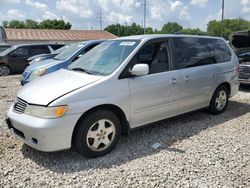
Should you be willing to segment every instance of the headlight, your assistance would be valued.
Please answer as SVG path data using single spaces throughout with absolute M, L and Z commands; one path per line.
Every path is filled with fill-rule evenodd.
M 45 68 L 41 69 L 40 69 L 33 71 L 31 75 L 30 76 L 29 80 L 34 80 L 36 78 L 43 76 L 46 72 L 47 69 Z
M 34 116 L 41 118 L 58 118 L 64 116 L 67 110 L 67 106 L 60 106 L 52 107 L 48 107 L 33 105 L 28 105 L 26 108 L 24 113 L 29 115 Z

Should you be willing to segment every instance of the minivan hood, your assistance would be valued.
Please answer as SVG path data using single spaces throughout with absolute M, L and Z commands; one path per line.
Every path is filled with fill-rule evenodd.
M 38 69 L 45 68 L 58 64 L 63 62 L 63 61 L 52 59 L 48 59 L 40 62 L 31 63 L 27 68 L 26 71 L 30 72 Z
M 234 33 L 229 36 L 229 41 L 231 46 L 235 49 L 236 53 L 237 53 L 244 50 L 249 50 L 250 48 L 250 30 L 248 31 L 239 31 Z
M 22 99 L 31 104 L 46 105 L 47 105 L 51 102 L 59 97 L 79 88 L 83 87 L 97 81 L 98 80 L 102 78 L 102 76 L 91 75 L 80 72 L 72 71 L 64 69 L 55 72 L 44 76 L 31 82 L 27 84 L 18 91 L 17 96 Z

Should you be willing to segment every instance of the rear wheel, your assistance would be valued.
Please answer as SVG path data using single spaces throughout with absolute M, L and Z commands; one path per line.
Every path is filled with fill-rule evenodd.
M 0 65 L 0 76 L 6 76 L 10 74 L 11 74 L 11 69 L 6 65 Z
M 120 121 L 115 114 L 109 111 L 105 110 L 99 110 L 90 114 L 84 119 L 79 122 L 74 133 L 73 137 L 73 145 L 77 151 L 87 157 L 96 157 L 104 155 L 110 152 L 116 145 L 120 137 L 121 133 Z
M 225 111 L 226 107 L 228 103 L 229 94 L 228 89 L 226 86 L 222 85 L 220 86 L 216 89 L 210 102 L 209 108 L 209 112 L 213 114 L 219 114 Z

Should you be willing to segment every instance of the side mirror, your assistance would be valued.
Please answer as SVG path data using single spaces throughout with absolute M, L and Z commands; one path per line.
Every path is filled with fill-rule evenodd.
M 137 65 L 134 65 L 133 69 L 132 67 L 131 75 L 136 76 L 143 76 L 148 74 L 149 72 L 149 68 L 148 64 L 135 64 Z

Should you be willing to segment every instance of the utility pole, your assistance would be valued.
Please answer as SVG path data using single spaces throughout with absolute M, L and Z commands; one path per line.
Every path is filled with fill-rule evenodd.
M 142 0 L 145 2 L 143 2 L 144 10 L 144 22 L 143 26 L 144 30 L 144 35 L 146 32 L 146 15 L 147 1 L 146 0 Z
M 100 25 L 100 30 L 102 30 L 102 26 L 104 21 L 103 20 L 103 14 L 101 8 L 98 14 L 98 17 L 99 21 L 98 21 Z
M 223 32 L 224 27 L 223 29 L 224 25 L 224 0 L 222 0 L 222 9 L 221 22 L 221 37 L 223 37 L 223 34 L 224 30 Z

